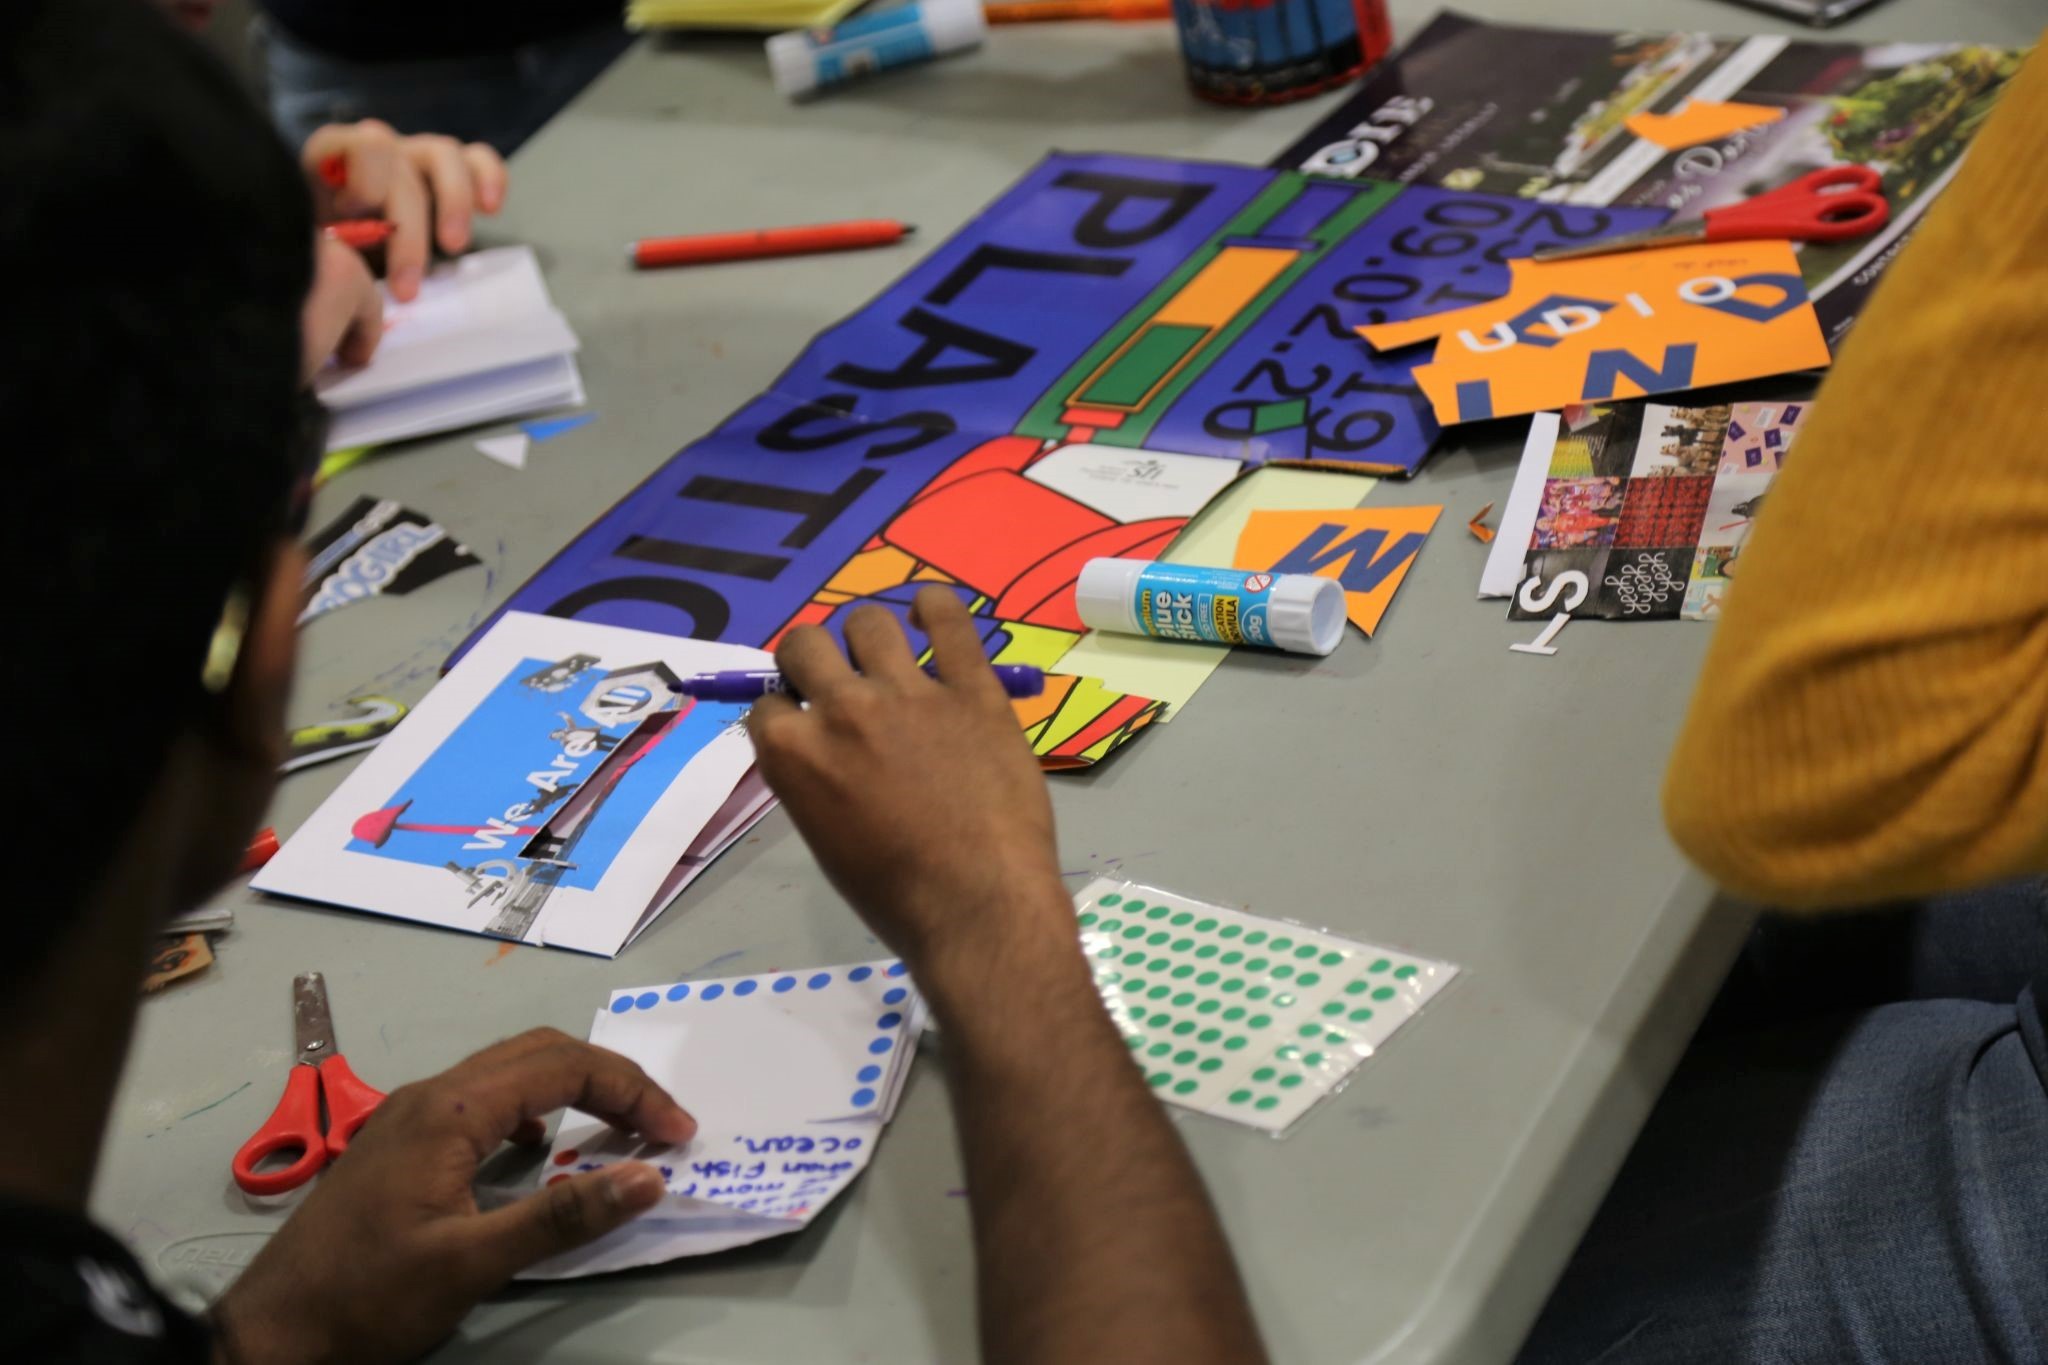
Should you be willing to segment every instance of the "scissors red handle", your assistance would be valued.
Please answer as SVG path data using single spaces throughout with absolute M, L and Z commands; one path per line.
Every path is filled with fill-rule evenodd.
M 358 1078 L 341 1055 L 334 1055 L 316 1065 L 302 1064 L 291 1066 L 284 1092 L 274 1112 L 237 1152 L 230 1166 L 236 1184 L 249 1194 L 266 1196 L 284 1193 L 304 1184 L 345 1151 L 351 1139 L 386 1096 Z M 284 1168 L 264 1172 L 257 1169 L 266 1158 L 294 1150 L 299 1154 Z M 328 1125 L 323 1136 L 319 1119 L 324 1095 Z
M 328 1113 L 328 1125 L 325 1142 L 329 1158 L 339 1158 L 357 1131 L 385 1098 L 384 1094 L 359 1079 L 342 1056 L 337 1054 L 326 1059 L 319 1065 Z
M 322 1169 L 330 1158 L 319 1124 L 321 1072 L 312 1065 L 294 1064 L 290 1069 L 284 1093 L 272 1114 L 237 1152 L 230 1166 L 235 1183 L 247 1193 L 263 1196 L 281 1194 L 303 1185 Z M 300 1155 L 283 1169 L 258 1172 L 257 1166 L 268 1157 L 296 1149 Z
M 1889 205 L 1881 190 L 1882 178 L 1876 170 L 1860 165 L 1838 165 L 1821 168 L 1741 203 L 1706 211 L 1703 215 L 1705 241 L 1784 239 L 1832 243 L 1866 235 L 1883 227 L 1889 218 Z

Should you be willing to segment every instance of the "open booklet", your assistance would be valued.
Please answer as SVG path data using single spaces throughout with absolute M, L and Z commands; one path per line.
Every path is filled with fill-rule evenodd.
M 756 774 L 742 706 L 692 701 L 669 690 L 678 677 L 703 670 L 770 668 L 772 657 L 757 650 L 514 612 L 501 620 L 322 805 L 254 879 L 255 889 L 539 945 L 614 956 L 720 853 L 745 833 L 773 802 Z
M 580 343 L 564 316 L 553 306 L 532 249 L 522 246 L 478 251 L 434 267 L 413 302 L 399 303 L 385 293 L 385 334 L 370 364 L 353 370 L 331 365 L 314 379 L 314 390 L 331 415 L 328 449 L 335 450 L 437 433 L 584 402 L 584 390 L 574 357 Z

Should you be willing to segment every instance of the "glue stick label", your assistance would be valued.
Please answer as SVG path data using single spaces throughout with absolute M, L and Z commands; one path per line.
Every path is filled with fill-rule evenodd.
M 913 63 L 937 55 L 916 5 L 848 21 L 832 30 L 814 30 L 810 36 L 815 55 L 817 81 L 821 85 L 837 84 L 892 67 Z
M 1268 621 L 1268 598 L 1275 579 L 1272 574 L 1156 563 L 1139 575 L 1135 588 L 1135 614 L 1146 634 L 1158 638 L 1232 645 L 1245 644 L 1273 647 Z

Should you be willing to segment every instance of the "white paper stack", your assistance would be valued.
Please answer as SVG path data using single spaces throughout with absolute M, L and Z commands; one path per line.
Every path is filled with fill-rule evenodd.
M 772 667 L 772 657 L 758 650 L 522 613 L 507 613 L 371 753 L 253 879 L 255 889 L 534 944 L 615 956 L 705 868 L 767 812 L 774 800 L 756 774 L 742 706 L 683 700 L 669 684 L 694 672 Z
M 315 392 L 331 414 L 329 451 L 443 432 L 583 402 L 585 395 L 574 357 L 579 341 L 565 318 L 552 304 L 532 250 L 522 246 L 479 251 L 434 267 L 411 303 L 399 303 L 385 293 L 386 333 L 371 363 L 353 371 L 331 366 L 314 379 Z
M 924 1007 L 900 962 L 877 962 L 619 990 L 596 1017 L 589 1041 L 630 1058 L 688 1108 L 700 1125 L 693 1139 L 680 1147 L 647 1145 L 620 1135 L 592 1116 L 573 1110 L 563 1116 L 540 1180 L 544 1183 L 631 1159 L 659 1167 L 669 1192 L 651 1212 L 591 1245 L 537 1265 L 521 1278 L 568 1278 L 715 1252 L 799 1230 L 864 1170 L 897 1102 L 924 1020 Z

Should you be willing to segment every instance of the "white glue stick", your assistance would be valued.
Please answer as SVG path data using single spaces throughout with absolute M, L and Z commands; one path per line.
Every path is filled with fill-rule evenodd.
M 1337 580 L 1299 574 L 1286 575 L 1115 558 L 1097 558 L 1084 565 L 1076 584 L 1076 607 L 1081 620 L 1091 628 L 1174 640 L 1231 645 L 1246 644 L 1316 655 L 1329 655 L 1341 641 L 1346 615 L 1345 594 Z
M 835 28 L 786 31 L 765 40 L 773 83 L 782 95 L 795 99 L 886 69 L 908 65 L 978 46 L 985 37 L 987 24 L 980 0 L 920 0 L 916 3 L 849 20 Z

